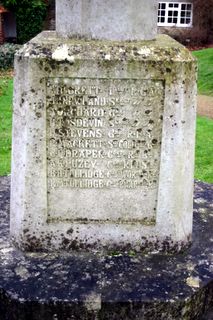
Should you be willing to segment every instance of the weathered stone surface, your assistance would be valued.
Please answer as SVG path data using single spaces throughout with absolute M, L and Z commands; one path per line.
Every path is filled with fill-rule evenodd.
M 114 251 L 109 255 L 86 253 L 24 253 L 11 246 L 9 236 L 9 178 L 0 178 L 0 310 L 1 320 L 39 320 L 67 320 L 72 319 L 80 320 L 97 319 L 108 320 L 133 320 L 137 319 L 168 320 L 211 320 L 213 309 L 213 238 L 212 234 L 213 226 L 212 204 L 213 186 L 200 182 L 196 182 L 195 187 L 193 240 L 192 246 L 183 253 L 164 255 L 158 252 L 151 254 L 139 254 L 132 251 L 128 251 L 121 253 Z
M 78 249 L 109 250 L 131 248 L 139 251 L 144 249 L 179 250 L 191 240 L 192 214 L 195 113 L 196 106 L 195 95 L 196 91 L 195 76 L 196 64 L 189 51 L 167 36 L 159 36 L 155 42 L 126 42 L 62 40 L 56 36 L 54 32 L 43 33 L 26 45 L 16 56 L 15 98 L 14 109 L 11 220 L 11 235 L 14 242 L 25 250 Z
M 56 30 L 58 34 L 64 37 L 74 37 L 92 39 L 125 40 L 151 40 L 155 38 L 157 33 L 157 0 L 115 0 L 110 0 L 106 1 L 100 0 L 56 0 Z

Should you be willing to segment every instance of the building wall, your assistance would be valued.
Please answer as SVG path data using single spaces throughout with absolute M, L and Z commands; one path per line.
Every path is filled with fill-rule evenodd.
M 213 0 L 174 0 L 176 1 L 170 0 L 161 1 L 164 2 L 189 2 L 193 3 L 193 22 L 192 27 L 186 27 L 182 28 L 178 27 L 158 27 L 158 32 L 167 34 L 171 36 L 184 44 L 189 45 L 204 44 L 213 42 Z

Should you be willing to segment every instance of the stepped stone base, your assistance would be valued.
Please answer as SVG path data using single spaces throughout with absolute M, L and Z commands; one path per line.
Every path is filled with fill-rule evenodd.
M 148 319 L 157 320 L 212 319 L 213 299 L 213 231 L 212 197 L 213 185 L 196 182 L 195 187 L 193 244 L 187 251 L 174 255 L 164 255 L 157 252 L 145 255 L 132 252 L 125 252 L 121 255 L 114 252 L 107 256 L 99 254 L 81 253 L 24 253 L 11 246 L 9 236 L 9 178 L 0 178 L 0 316 L 0 320 L 36 320 L 40 319 L 49 320 L 69 320 L 73 319 L 80 320 L 95 320 Z

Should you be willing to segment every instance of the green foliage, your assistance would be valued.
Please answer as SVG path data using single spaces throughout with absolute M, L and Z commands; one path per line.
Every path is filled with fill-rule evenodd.
M 17 0 L 1 0 L 1 2 L 5 7 L 10 8 L 16 5 L 17 4 Z
M 1 3 L 6 7 L 15 13 L 17 25 L 17 39 L 18 43 L 22 44 L 28 41 L 36 35 L 41 31 L 43 27 L 43 23 L 46 16 L 47 10 L 47 6 L 45 1 L 41 0 L 1 0 Z
M 20 48 L 20 45 L 11 44 L 7 43 L 7 44 L 0 45 L 0 71 L 1 69 L 5 69 L 12 68 L 13 67 L 14 57 L 15 52 Z
M 196 142 L 195 173 L 195 177 L 200 180 L 206 182 L 213 183 L 213 157 L 212 159 L 213 151 L 213 120 L 203 117 L 198 117 L 197 120 Z
M 213 48 L 207 48 L 209 49 L 205 49 L 197 51 L 193 51 L 192 53 L 198 60 L 198 88 L 199 94 L 202 94 L 209 95 L 213 96 Z

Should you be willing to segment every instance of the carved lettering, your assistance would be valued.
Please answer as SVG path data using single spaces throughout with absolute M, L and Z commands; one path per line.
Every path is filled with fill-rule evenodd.
M 160 154 L 162 130 L 164 88 L 163 82 L 159 80 L 121 79 L 83 79 L 62 78 L 54 79 L 47 79 L 47 183 L 49 192 L 58 188 L 69 189 L 104 189 L 117 188 L 124 189 L 149 188 L 153 189 L 157 187 L 159 176 Z

